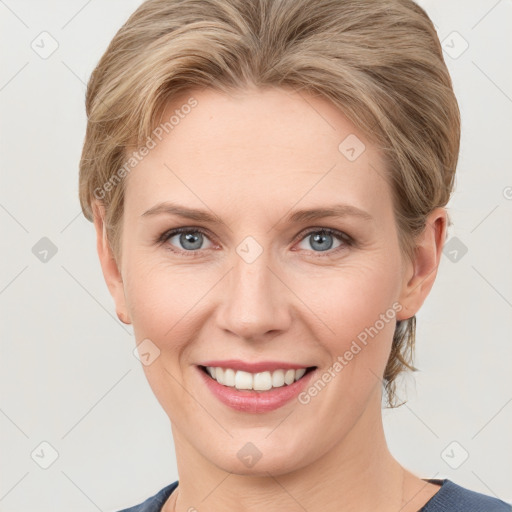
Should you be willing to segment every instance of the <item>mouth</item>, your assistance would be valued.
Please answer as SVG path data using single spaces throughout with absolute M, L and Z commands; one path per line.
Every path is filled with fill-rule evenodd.
M 198 365 L 198 368 L 212 380 L 225 387 L 240 391 L 249 391 L 262 393 L 271 391 L 276 389 L 290 386 L 303 379 L 318 367 L 314 366 L 299 368 L 281 368 L 253 373 L 246 371 L 217 366 L 206 366 Z
M 293 402 L 315 377 L 319 371 L 319 367 L 277 360 L 255 361 L 236 359 L 227 360 L 207 360 L 195 365 L 197 373 L 204 385 L 207 396 L 212 396 L 229 408 L 238 412 L 247 413 L 267 413 L 278 409 Z

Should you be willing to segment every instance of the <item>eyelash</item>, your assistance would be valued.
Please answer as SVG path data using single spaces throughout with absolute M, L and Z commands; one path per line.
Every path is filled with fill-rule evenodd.
M 344 243 L 333 250 L 323 251 L 311 251 L 315 257 L 328 257 L 338 253 L 339 251 L 346 250 L 347 247 L 351 247 L 355 245 L 354 239 L 345 233 L 332 228 L 311 228 L 305 232 L 300 233 L 293 241 L 294 242 L 303 240 L 308 236 L 314 233 L 319 233 L 331 235 Z M 210 238 L 207 231 L 198 227 L 182 227 L 180 228 L 176 228 L 166 231 L 159 236 L 155 241 L 157 244 L 164 245 L 169 239 L 178 234 L 185 233 L 200 233 L 206 237 Z M 186 255 L 188 257 L 201 257 L 201 250 L 188 251 L 180 250 L 171 247 L 168 243 L 165 249 L 174 253 Z

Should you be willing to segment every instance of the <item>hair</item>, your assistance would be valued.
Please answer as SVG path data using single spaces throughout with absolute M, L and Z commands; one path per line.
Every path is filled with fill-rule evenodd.
M 148 142 L 167 105 L 181 93 L 198 88 L 208 88 L 228 94 L 251 87 L 287 87 L 321 96 L 329 100 L 381 151 L 386 163 L 386 177 L 390 182 L 401 253 L 410 259 L 413 255 L 417 236 L 425 230 L 428 213 L 447 204 L 453 189 L 460 142 L 460 112 L 436 31 L 426 12 L 411 0 L 147 0 L 138 8 L 116 34 L 90 77 L 86 95 L 87 129 L 80 163 L 79 198 L 84 216 L 91 221 L 97 213 L 93 207 L 95 199 L 104 209 L 104 222 L 109 243 L 117 260 L 121 259 L 120 242 L 125 186 L 126 164 L 130 150 Z M 416 317 L 397 322 L 383 381 L 389 406 L 396 407 L 396 377 L 404 370 L 418 370 L 413 365 Z

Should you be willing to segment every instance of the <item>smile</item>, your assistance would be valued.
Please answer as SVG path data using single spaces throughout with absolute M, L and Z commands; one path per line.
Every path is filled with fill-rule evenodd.
M 316 366 L 306 367 L 298 367 L 299 365 L 287 365 L 283 363 L 270 364 L 266 363 L 244 363 L 236 361 L 230 364 L 238 368 L 228 367 L 226 362 L 222 362 L 223 366 L 218 366 L 213 364 L 197 365 L 199 375 L 210 392 L 225 405 L 240 412 L 251 413 L 264 413 L 280 408 L 298 396 L 315 374 Z M 295 366 L 286 368 L 281 366 Z M 253 372 L 248 371 L 251 368 Z
M 207 366 L 202 368 L 215 380 L 220 384 L 240 390 L 244 390 L 267 391 L 272 389 L 290 385 L 302 378 L 307 372 L 313 370 L 315 367 L 295 369 L 279 369 L 272 371 L 266 371 L 254 373 L 228 368 Z

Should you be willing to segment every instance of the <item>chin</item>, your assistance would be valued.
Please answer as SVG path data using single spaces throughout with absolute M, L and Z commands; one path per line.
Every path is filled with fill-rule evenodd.
M 202 454 L 214 465 L 223 471 L 238 475 L 268 477 L 269 473 L 275 476 L 290 473 L 311 464 L 314 453 L 318 454 L 314 447 L 305 440 L 296 447 L 290 446 L 285 447 L 280 443 L 275 443 L 268 440 L 266 442 L 236 441 L 231 443 L 229 450 L 224 449 L 220 452 Z M 311 456 L 304 452 L 304 446 L 309 446 Z

